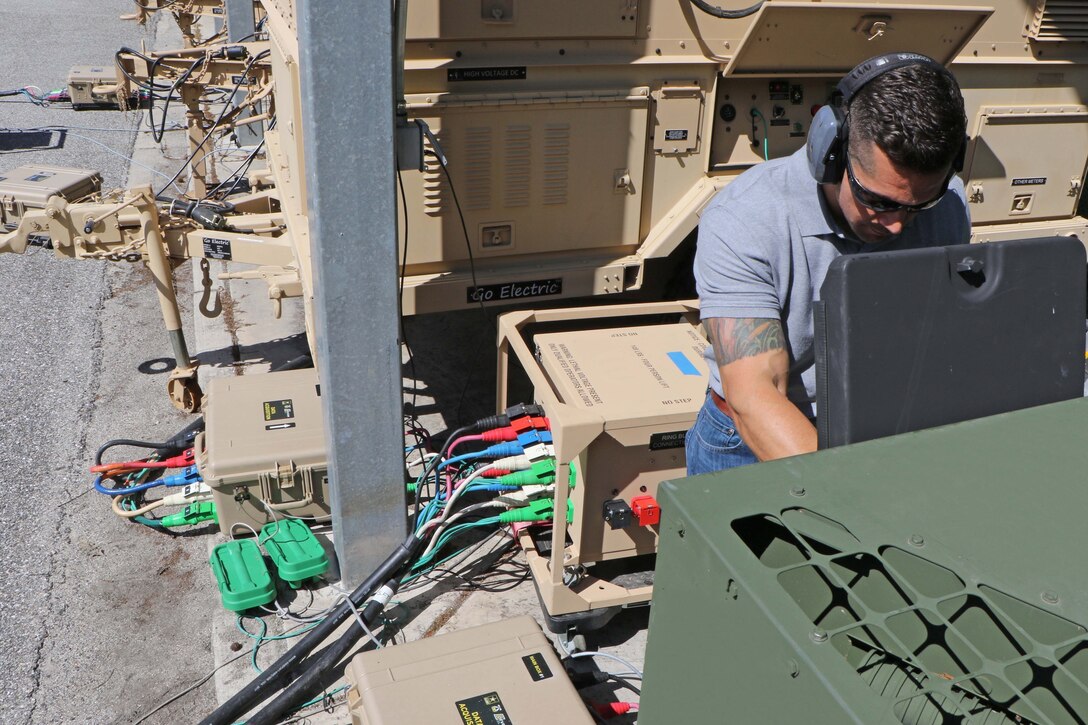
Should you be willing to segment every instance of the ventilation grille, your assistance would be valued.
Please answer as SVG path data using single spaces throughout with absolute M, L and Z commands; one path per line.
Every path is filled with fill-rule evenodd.
M 440 217 L 453 208 L 445 175 L 435 154 L 427 153 L 425 157 L 425 168 L 423 175 L 424 211 L 428 216 Z M 453 150 L 453 145 L 449 135 L 443 130 L 439 130 L 435 135 L 443 152 L 448 156 Z
M 544 162 L 543 203 L 550 205 L 566 204 L 569 181 L 570 149 L 570 125 L 566 123 L 560 124 L 546 124 L 544 132 Z
M 490 126 L 481 126 L 439 131 L 436 135 L 451 164 L 458 197 L 465 212 L 490 210 L 496 205 L 495 190 L 499 189 L 503 208 L 528 208 L 534 201 L 534 193 L 539 195 L 537 203 L 559 205 L 568 203 L 571 144 L 571 128 L 569 123 L 554 123 L 536 129 L 543 161 L 534 174 L 533 150 L 534 126 L 527 124 L 511 124 L 500 130 Z M 447 180 L 438 161 L 433 154 L 427 154 L 423 177 L 424 191 L 424 210 L 427 215 L 437 217 L 455 211 Z M 493 163 L 501 153 L 501 166 Z M 494 139 L 500 135 L 498 145 Z
M 1083 0 L 1035 0 L 1035 10 L 1030 19 L 1026 36 L 1037 41 L 1088 41 L 1088 4 Z
M 910 550 L 911 546 L 866 547 L 842 525 L 806 509 L 789 509 L 777 517 L 769 514 L 734 520 L 731 527 L 760 562 L 772 570 L 779 584 L 815 627 L 809 637 L 836 649 L 874 691 L 891 702 L 891 709 L 903 724 L 972 722 L 1001 725 L 1008 723 L 1083 723 L 1088 712 L 1088 629 L 982 583 L 972 582 Z M 1042 592 L 1040 604 L 1057 595 Z
M 492 129 L 488 127 L 471 127 L 466 130 L 466 138 L 464 168 L 464 180 L 465 197 L 462 202 L 466 210 L 484 210 L 491 207 L 492 176 L 491 168 L 492 152 Z
M 530 199 L 531 167 L 531 127 L 526 125 L 512 125 L 507 128 L 505 142 L 505 166 L 504 205 L 508 208 L 524 207 L 529 205 Z

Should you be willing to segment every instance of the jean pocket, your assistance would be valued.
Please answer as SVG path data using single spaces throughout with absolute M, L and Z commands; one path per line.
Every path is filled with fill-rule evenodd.
M 716 408 L 711 409 L 711 405 L 703 406 L 698 415 L 694 431 L 701 445 L 707 449 L 720 452 L 733 450 L 740 446 L 742 441 L 732 420 Z

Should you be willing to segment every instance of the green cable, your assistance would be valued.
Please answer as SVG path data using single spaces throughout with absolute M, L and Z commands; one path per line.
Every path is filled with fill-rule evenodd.
M 764 160 L 769 160 L 768 124 L 763 114 L 759 110 L 758 108 L 753 107 L 751 110 L 751 114 L 758 117 L 762 122 L 764 131 L 763 144 L 763 150 Z
M 350 685 L 344 685 L 329 692 L 324 693 L 320 696 L 300 705 L 294 712 L 296 713 L 305 708 L 314 705 L 338 694 L 348 689 Z
M 258 651 L 265 642 L 288 639 L 305 633 L 317 626 L 321 621 L 314 622 L 306 626 L 290 632 L 279 635 L 267 636 L 267 624 L 263 618 L 250 615 L 239 615 L 236 619 L 236 626 L 240 632 L 249 638 L 255 640 L 250 659 L 252 667 L 259 674 L 264 671 L 256 663 Z M 247 616 L 257 620 L 261 625 L 261 632 L 257 634 L 250 632 L 246 629 L 243 621 Z
M 454 526 L 443 533 L 439 538 L 435 546 L 427 556 L 420 559 L 416 562 L 416 565 L 429 563 L 445 545 L 455 536 L 461 532 L 471 528 L 495 525 L 499 523 L 499 517 L 495 516 Z
M 420 569 L 416 574 L 411 574 L 400 580 L 401 585 L 404 585 L 429 574 L 434 570 L 449 561 L 457 557 L 471 549 L 480 542 L 475 542 L 467 544 L 443 559 L 432 564 L 424 569 Z M 391 600 L 390 605 L 395 604 Z

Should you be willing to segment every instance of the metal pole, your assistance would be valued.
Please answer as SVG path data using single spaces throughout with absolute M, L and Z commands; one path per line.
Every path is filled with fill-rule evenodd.
M 303 141 L 314 268 L 314 304 L 318 365 L 327 431 L 332 511 L 336 548 L 345 582 L 356 584 L 369 574 L 407 534 L 403 477 L 402 405 L 398 315 L 396 211 L 393 140 L 393 8 L 389 0 L 364 0 L 352 3 L 300 0 L 297 6 Z M 351 82 L 345 82 L 345 69 L 354 69 Z

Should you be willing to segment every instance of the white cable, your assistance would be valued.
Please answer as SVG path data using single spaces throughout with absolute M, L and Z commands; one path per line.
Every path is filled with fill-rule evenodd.
M 239 526 L 243 527 L 247 529 L 253 534 L 255 538 L 259 538 L 258 532 L 250 525 L 244 522 L 234 522 L 231 526 L 229 530 L 229 535 L 231 540 L 235 540 L 234 532 L 234 528 Z
M 474 471 L 466 478 L 459 485 L 452 493 L 444 508 L 440 521 L 444 521 L 449 518 L 452 511 L 454 502 L 461 496 L 461 494 L 469 488 L 469 484 L 477 478 L 481 477 L 487 472 L 496 467 L 494 464 L 490 464 Z
M 411 461 L 406 461 L 406 467 L 410 468 L 415 466 L 422 465 L 427 463 L 431 460 L 440 454 L 432 452 L 422 456 L 418 459 Z
M 381 648 L 385 646 L 374 634 L 368 627 L 359 611 L 351 600 L 350 595 L 341 592 L 338 599 L 343 599 L 348 605 L 354 615 L 356 621 L 365 634 L 375 643 L 376 647 Z
M 627 667 L 640 678 L 643 678 L 642 671 L 632 663 L 625 659 L 607 652 L 595 651 L 573 652 L 567 650 L 568 656 L 572 658 L 589 657 L 604 657 L 619 662 Z M 563 645 L 565 650 L 567 645 Z M 620 674 L 618 673 L 608 673 L 611 674 Z
M 257 499 L 265 509 L 271 516 L 275 526 L 271 531 L 267 538 L 273 538 L 279 531 L 280 524 L 279 517 L 275 509 L 265 500 L 257 498 Z M 263 531 L 265 527 L 262 527 L 262 533 Z
M 39 131 L 64 131 L 75 130 L 104 132 L 133 133 L 133 129 L 96 127 L 73 126 L 61 125 L 53 125 L 23 128 L 0 128 L 0 132 L 25 133 Z M 167 131 L 175 131 L 188 130 L 185 126 L 175 122 L 174 125 L 165 129 Z M 151 133 L 151 130 L 136 129 L 134 133 Z
M 485 472 L 494 467 L 494 463 L 476 470 L 461 482 L 451 495 L 449 501 L 446 502 L 443 513 L 439 518 L 433 519 L 417 529 L 416 538 L 421 538 L 426 529 L 439 524 L 448 519 L 454 502 L 473 480 L 482 476 Z
M 92 138 L 75 133 L 67 132 L 71 135 L 85 140 L 103 147 L 112 153 L 125 159 L 135 165 L 143 168 L 159 176 L 169 179 L 172 178 L 165 174 L 147 165 L 135 160 L 130 156 L 118 151 L 103 143 Z M 173 181 L 171 185 L 182 194 L 184 193 L 180 189 Z
M 467 514 L 483 508 L 499 506 L 498 507 L 510 508 L 506 504 L 496 501 L 489 501 L 470 505 L 443 522 L 441 519 L 432 520 L 428 525 L 438 523 L 442 524 L 433 534 L 427 548 L 420 556 L 421 560 L 425 558 L 435 547 L 441 534 L 455 521 L 461 518 Z

